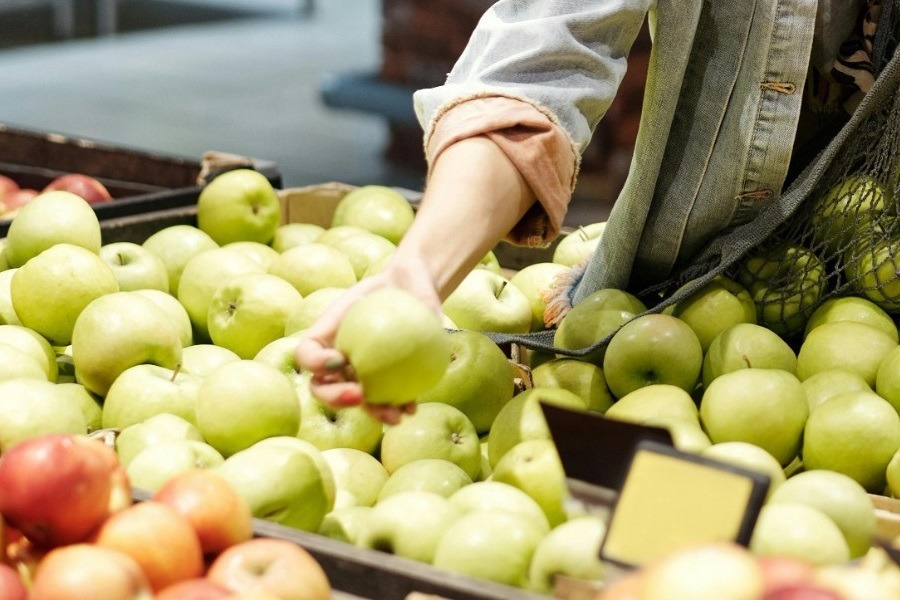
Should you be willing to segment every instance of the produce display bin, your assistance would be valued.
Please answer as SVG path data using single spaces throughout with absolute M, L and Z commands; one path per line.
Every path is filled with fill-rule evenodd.
M 281 174 L 273 162 L 209 151 L 198 160 L 115 146 L 93 140 L 52 133 L 20 129 L 0 124 L 0 173 L 15 180 L 21 187 L 40 190 L 56 177 L 68 173 L 77 173 L 94 177 L 107 187 L 115 201 L 93 205 L 100 221 L 154 211 L 194 205 L 205 182 L 212 175 L 227 169 L 242 166 L 260 171 L 277 187 L 281 187 Z M 0 222 L 0 238 L 6 235 L 11 221 L 3 218 Z

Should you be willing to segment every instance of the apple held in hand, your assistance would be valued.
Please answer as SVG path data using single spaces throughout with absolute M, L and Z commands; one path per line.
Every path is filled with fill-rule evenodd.
M 374 404 L 404 404 L 414 400 L 437 384 L 450 362 L 450 345 L 448 336 L 435 312 L 412 294 L 398 288 L 383 288 L 369 294 L 352 305 L 339 326 L 333 346 L 347 357 L 363 389 L 367 402 Z
M 71 435 L 56 434 L 41 436 L 25 441 L 6 451 L 0 460 L 0 512 L 8 523 L 20 530 L 32 543 L 45 548 L 82 542 L 105 520 L 131 503 L 131 491 L 114 451 L 99 441 Z
M 454 291 L 443 301 L 443 311 L 459 328 L 475 330 L 508 333 L 527 333 L 531 327 L 532 315 L 530 303 L 524 292 L 514 286 L 503 276 L 485 269 L 475 269 L 470 271 Z
M 203 188 L 198 198 L 197 207 L 198 228 L 209 234 L 212 239 L 220 245 L 241 241 L 252 241 L 267 244 L 272 240 L 280 223 L 281 213 L 280 202 L 276 192 L 266 177 L 257 171 L 246 169 L 237 169 L 220 174 Z
M 396 244 L 400 241 L 414 219 L 414 212 L 411 204 L 403 195 L 390 187 L 374 185 L 366 185 L 351 191 L 340 199 L 335 209 L 331 225 L 332 227 L 350 225 L 361 227 Z
M 44 187 L 43 192 L 58 191 L 64 191 L 72 193 L 82 198 L 90 204 L 98 204 L 114 200 L 108 190 L 100 181 L 93 177 L 87 175 L 76 173 L 69 174 L 61 175 L 50 182 Z

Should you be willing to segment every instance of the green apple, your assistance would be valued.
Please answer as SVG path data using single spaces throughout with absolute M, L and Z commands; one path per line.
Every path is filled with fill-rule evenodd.
M 760 447 L 746 442 L 735 441 L 714 444 L 699 452 L 701 456 L 713 459 L 718 461 L 761 473 L 769 478 L 769 485 L 766 499 L 771 499 L 773 493 L 785 482 L 786 478 L 784 471 L 778 460 L 768 452 Z
M 849 321 L 835 321 L 820 325 L 812 330 L 803 342 L 797 355 L 797 374 L 801 381 L 814 374 L 825 370 L 840 369 L 860 375 L 870 387 L 874 387 L 879 366 L 886 355 L 897 346 L 897 342 L 880 330 L 865 324 Z
M 891 350 L 884 356 L 876 374 L 875 387 L 876 393 L 890 403 L 899 414 L 900 412 L 900 345 Z
M 76 377 L 88 390 L 105 397 L 113 382 L 128 368 L 145 363 L 173 369 L 180 363 L 182 348 L 179 334 L 165 313 L 150 300 L 134 292 L 117 292 L 97 298 L 83 310 L 76 321 L 72 334 L 72 351 Z
M 337 489 L 334 475 L 331 470 L 330 466 L 320 450 L 311 443 L 292 436 L 273 436 L 257 442 L 254 446 L 258 447 L 277 446 L 286 447 L 305 454 L 311 458 L 319 472 L 323 493 L 328 503 L 328 510 L 332 510 L 337 494 Z
M 863 487 L 853 479 L 841 473 L 823 470 L 808 470 L 792 477 L 777 489 L 769 500 L 770 504 L 782 502 L 807 504 L 821 511 L 833 521 L 841 531 L 848 545 L 851 560 L 867 554 L 876 530 L 876 516 L 872 500 Z
M 79 406 L 85 419 L 87 427 L 87 433 L 91 433 L 102 428 L 102 399 L 90 393 L 83 385 L 72 382 L 67 383 L 58 383 L 57 388 L 69 401 L 74 403 Z
M 347 237 L 351 237 L 360 234 L 370 233 L 365 228 L 355 225 L 337 225 L 326 229 L 316 240 L 315 243 L 319 243 L 330 247 L 337 241 Z
M 329 287 L 315 290 L 307 296 L 303 297 L 300 303 L 287 318 L 285 325 L 284 335 L 289 336 L 305 329 L 312 325 L 326 309 L 330 307 L 345 290 L 344 288 Z
M 528 333 L 531 327 L 532 314 L 530 303 L 526 295 L 519 288 L 512 286 L 504 276 L 485 269 L 474 269 L 467 274 L 457 287 L 443 302 L 443 311 L 459 328 L 483 331 L 510 333 Z
M 281 337 L 265 345 L 252 359 L 274 367 L 289 377 L 297 385 L 298 394 L 301 390 L 300 383 L 305 383 L 307 388 L 311 376 L 310 372 L 299 370 L 296 362 L 295 353 L 299 340 L 295 337 Z
M 334 505 L 334 510 L 356 506 L 374 506 L 382 488 L 390 476 L 379 461 L 371 454 L 352 448 L 333 448 L 321 451 L 321 456 L 327 463 L 332 473 L 334 479 L 336 490 Z
M 713 444 L 698 422 L 676 419 L 651 420 L 646 421 L 646 425 L 655 425 L 660 426 L 668 430 L 672 438 L 674 447 L 683 452 L 698 454 Z
M 294 385 L 288 377 L 272 366 L 254 360 L 243 360 L 223 365 L 205 377 L 198 391 L 196 406 L 196 423 L 207 442 L 227 457 L 247 448 L 265 438 L 277 436 L 294 436 L 299 428 L 300 418 L 300 409 Z
M 65 345 L 71 342 L 74 324 L 83 309 L 96 299 L 119 290 L 118 283 L 112 271 L 97 254 L 83 248 L 69 244 L 57 244 L 29 260 L 27 264 L 16 270 L 10 285 L 10 291 L 13 309 L 23 325 L 44 336 L 51 344 Z
M 270 246 L 280 254 L 291 248 L 308 243 L 313 242 L 325 231 L 325 227 L 311 223 L 289 223 L 281 225 L 277 228 L 273 239 Z
M 350 225 L 361 227 L 397 244 L 414 220 L 414 212 L 410 203 L 402 194 L 390 187 L 374 185 L 365 185 L 349 192 L 342 197 L 335 208 L 331 223 L 331 227 Z
M 527 585 L 529 569 L 532 557 L 546 532 L 525 515 L 501 511 L 484 511 L 470 513 L 462 516 L 448 527 L 434 553 L 433 565 L 442 570 L 512 586 L 523 587 Z
M 871 250 L 865 252 L 855 264 L 856 284 L 863 296 L 867 298 L 883 309 L 892 313 L 900 310 L 900 278 L 897 274 L 900 270 L 900 238 L 894 237 L 878 241 Z
M 417 491 L 409 491 L 390 496 L 376 503 L 368 515 L 359 532 L 358 543 L 360 547 L 381 551 L 425 563 L 431 563 L 439 543 L 454 522 L 462 517 L 462 513 L 444 497 L 431 492 Z
M 141 245 L 161 259 L 167 270 L 169 281 L 168 291 L 173 295 L 177 295 L 182 272 L 188 261 L 201 252 L 217 248 L 218 244 L 206 233 L 192 225 L 180 224 L 166 227 L 151 235 Z
M 713 380 L 703 394 L 700 406 L 701 422 L 711 441 L 715 444 L 734 441 L 741 441 L 757 445 L 771 454 L 783 466 L 788 465 L 798 454 L 809 410 L 803 387 L 795 375 L 779 369 L 748 368 L 726 373 Z
M 311 456 L 301 450 L 284 445 L 270 443 L 266 445 L 256 444 L 226 458 L 224 462 L 213 470 L 232 484 L 249 504 L 254 517 L 263 519 L 301 530 L 314 532 L 318 530 L 325 516 L 333 508 L 333 497 L 329 498 L 320 468 Z
M 359 546 L 359 537 L 372 510 L 372 506 L 359 506 L 355 505 L 336 508 L 325 516 L 317 534 L 333 539 Z
M 181 417 L 196 425 L 196 409 L 202 377 L 151 364 L 138 364 L 125 370 L 114 380 L 105 397 L 102 422 L 104 428 L 123 429 L 161 413 L 167 413 Z
M 567 271 L 567 267 L 558 263 L 548 262 L 539 262 L 527 266 L 520 270 L 510 277 L 509 282 L 524 292 L 529 301 L 532 312 L 532 318 L 530 331 L 538 331 L 546 329 L 544 318 L 544 312 L 548 303 L 547 295 L 553 291 L 556 279 L 559 274 Z
M 208 323 L 208 315 L 213 296 L 219 287 L 235 276 L 247 274 L 264 272 L 257 262 L 242 253 L 223 247 L 200 252 L 190 259 L 183 268 L 178 288 L 177 297 L 187 311 L 194 329 L 195 339 L 202 340 L 209 340 Z
M 502 268 L 496 255 L 493 250 L 489 250 L 479 261 L 474 268 L 485 269 L 499 274 L 502 273 Z
M 149 299 L 155 303 L 167 316 L 179 333 L 183 348 L 187 348 L 193 344 L 193 331 L 189 316 L 185 308 L 174 296 L 167 292 L 153 289 L 141 289 L 134 292 Z
M 852 478 L 871 493 L 880 493 L 884 490 L 887 465 L 900 445 L 900 417 L 889 403 L 871 391 L 842 393 L 826 401 L 811 414 L 805 428 L 803 439 L 803 462 L 806 470 L 825 469 L 842 473 Z
M 360 279 L 364 279 L 380 273 L 385 270 L 392 260 L 394 256 L 395 252 L 391 252 L 383 255 L 369 264 Z
M 347 257 L 353 267 L 355 276 L 358 280 L 362 278 L 371 265 L 381 260 L 386 256 L 392 255 L 396 250 L 396 245 L 385 238 L 365 230 L 362 230 L 352 235 L 341 236 L 330 239 L 323 234 L 316 243 L 322 243 L 339 251 Z
M 775 368 L 796 374 L 797 359 L 793 348 L 777 334 L 764 326 L 750 323 L 740 323 L 725 330 L 714 338 L 704 356 L 702 371 L 703 387 L 707 388 L 716 377 L 739 369 L 752 368 Z
M 669 384 L 652 384 L 637 389 L 622 397 L 606 411 L 605 415 L 610 418 L 630 422 L 647 424 L 674 421 L 685 421 L 699 424 L 699 415 L 698 410 L 691 395 L 680 387 Z
M 768 246 L 757 253 L 747 257 L 741 266 L 737 281 L 749 291 L 757 307 L 757 322 L 771 329 L 783 337 L 799 335 L 804 331 L 808 317 L 817 306 L 826 288 L 825 266 L 821 259 L 808 249 L 794 244 L 781 243 Z
M 250 169 L 236 169 L 217 176 L 203 188 L 199 195 L 197 203 L 197 226 L 220 245 L 238 241 L 251 241 L 267 244 L 272 240 L 281 220 L 281 206 L 277 193 L 265 176 L 258 172 Z
M 313 242 L 285 250 L 271 266 L 269 272 L 287 281 L 305 297 L 318 289 L 330 287 L 347 288 L 358 282 L 353 266 L 348 258 L 337 249 L 319 242 Z
M 34 357 L 22 350 L 14 346 L 4 343 L 0 343 L 0 381 L 5 381 L 22 378 L 23 379 L 35 379 L 44 381 L 48 381 L 46 372 L 42 364 Z
M 505 453 L 523 441 L 534 439 L 550 439 L 550 432 L 540 404 L 545 403 L 574 410 L 586 410 L 586 401 L 572 392 L 559 388 L 532 388 L 516 394 L 500 411 L 491 427 L 488 437 L 488 453 L 490 466 L 494 467 Z
M 54 433 L 73 434 L 87 434 L 87 427 L 85 418 L 79 406 L 58 389 L 58 385 L 44 380 L 19 378 L 0 383 L 0 454 L 4 453 L 12 446 L 22 441 L 42 435 Z
M 703 352 L 699 339 L 688 324 L 670 315 L 652 313 L 637 317 L 624 325 L 614 334 L 607 347 L 603 362 L 603 369 L 607 384 L 612 394 L 619 398 L 640 387 L 653 384 L 671 384 L 691 393 L 699 382 L 702 366 Z
M 536 501 L 543 511 L 550 525 L 554 527 L 566 520 L 565 503 L 568 493 L 565 475 L 559 455 L 553 442 L 546 439 L 532 439 L 521 442 L 505 453 L 495 465 L 492 476 L 493 481 L 512 485 L 523 491 Z
M 814 234 L 814 243 L 823 245 L 829 257 L 835 257 L 851 242 L 853 233 L 864 223 L 875 219 L 885 208 L 885 191 L 881 183 L 875 179 L 864 175 L 852 175 L 837 183 L 823 195 L 813 202 L 809 218 Z
M 0 272 L 0 324 L 22 325 L 21 321 L 16 314 L 12 304 L 11 293 L 11 281 L 18 269 L 8 269 Z
M 337 330 L 333 346 L 346 356 L 364 392 L 366 401 L 373 404 L 404 404 L 410 402 L 436 385 L 450 364 L 450 349 L 449 336 L 434 311 L 416 296 L 399 288 L 390 287 L 376 290 L 353 304 L 346 313 Z
M 740 284 L 722 275 L 721 274 L 695 292 L 665 309 L 665 313 L 677 317 L 689 325 L 697 336 L 705 353 L 716 336 L 723 331 L 739 323 L 756 323 L 756 304 L 748 291 Z
M 900 498 L 900 450 L 899 448 L 890 461 L 886 470 L 887 492 L 894 498 Z
M 384 432 L 383 423 L 368 413 L 364 407 L 358 406 L 335 409 L 321 402 L 313 396 L 309 388 L 309 374 L 295 381 L 295 388 L 299 399 L 300 415 L 300 424 L 295 436 L 311 443 L 321 450 L 336 448 L 351 448 L 371 454 L 376 454 Z
M 585 400 L 588 410 L 602 413 L 606 412 L 615 400 L 612 396 L 607 386 L 604 374 L 601 368 L 592 363 L 572 358 L 557 358 L 543 363 L 532 369 L 532 380 L 534 387 L 542 388 L 549 387 L 565 389 L 574 393 Z
M 472 422 L 479 434 L 488 431 L 502 407 L 513 397 L 515 385 L 513 373 L 505 353 L 485 334 L 471 330 L 456 330 L 448 334 L 450 349 L 450 362 L 441 379 L 429 390 L 418 396 L 417 403 L 439 402 L 451 405 L 462 411 Z
M 813 374 L 802 381 L 803 386 L 809 407 L 810 413 L 830 398 L 846 392 L 870 391 L 871 387 L 860 374 L 840 369 L 827 369 Z
M 893 339 L 896 344 L 900 339 L 897 326 L 890 315 L 872 301 L 858 296 L 842 296 L 826 300 L 811 314 L 804 333 L 804 340 L 815 327 L 827 323 L 837 321 L 850 321 L 869 325 L 881 330 Z
M 459 466 L 473 480 L 477 479 L 480 469 L 481 458 L 479 438 L 470 420 L 459 410 L 449 405 L 438 403 L 428 403 L 419 406 L 414 414 L 404 417 L 399 424 L 390 426 L 384 432 L 380 452 L 381 462 L 389 473 L 393 473 L 403 466 L 414 461 L 426 458 L 437 458 L 446 460 Z
M 844 563 L 850 559 L 850 552 L 844 537 L 837 525 L 823 512 L 807 504 L 795 502 L 780 502 L 769 504 L 763 507 L 760 513 L 751 538 L 750 547 L 751 551 L 758 556 L 779 556 L 799 559 L 817 566 Z
M 168 440 L 145 447 L 133 457 L 126 467 L 126 472 L 132 485 L 137 488 L 155 492 L 178 474 L 195 468 L 210 469 L 221 465 L 224 461 L 223 456 L 208 444 L 194 440 Z
M 196 344 L 183 349 L 181 371 L 202 377 L 206 376 L 220 366 L 242 360 L 239 356 L 232 351 L 213 344 Z
M 43 192 L 22 207 L 10 225 L 7 233 L 5 254 L 11 268 L 19 268 L 34 257 L 57 244 L 66 244 L 80 247 L 96 255 L 101 248 L 101 230 L 97 214 L 88 202 L 73 193 L 62 191 Z
M 580 264 L 590 257 L 599 243 L 606 226 L 606 221 L 588 224 L 580 227 L 573 232 L 563 236 L 553 251 L 552 262 L 564 265 L 568 267 L 574 267 Z
M 244 254 L 255 261 L 264 271 L 268 271 L 271 266 L 278 257 L 280 253 L 268 245 L 252 241 L 237 241 L 226 244 L 224 247 Z
M 144 448 L 167 441 L 188 440 L 203 442 L 204 440 L 198 428 L 192 423 L 181 417 L 168 413 L 159 413 L 139 423 L 123 428 L 115 438 L 115 449 L 121 463 L 126 466 Z
M 114 242 L 101 246 L 99 253 L 100 258 L 109 265 L 115 276 L 121 291 L 134 291 L 144 289 L 151 289 L 169 292 L 169 276 L 165 265 L 160 258 L 151 251 L 142 246 L 132 242 Z
M 569 350 L 581 350 L 591 346 L 609 337 L 628 321 L 647 310 L 646 306 L 638 299 L 627 292 L 611 288 L 607 288 L 593 292 L 572 308 L 561 320 L 554 336 L 554 347 Z M 582 356 L 583 360 L 602 366 L 606 345 Z
M 283 337 L 288 316 L 298 307 L 302 298 L 300 294 L 291 284 L 277 276 L 266 273 L 247 273 L 230 278 L 217 288 L 210 301 L 207 316 L 207 329 L 213 343 L 231 350 L 244 359 L 252 359 L 268 344 Z
M 0 344 L 6 344 L 16 348 L 34 358 L 41 366 L 46 375 L 47 381 L 56 382 L 58 377 L 58 366 L 56 362 L 56 354 L 53 348 L 45 338 L 33 330 L 18 325 L 0 325 Z
M 517 487 L 506 483 L 491 480 L 489 481 L 479 481 L 463 487 L 452 494 L 448 499 L 464 513 L 505 511 L 519 513 L 533 521 L 547 533 L 550 529 L 549 521 L 538 503 L 530 496 Z
M 598 581 L 603 579 L 605 572 L 604 565 L 600 558 L 600 546 L 606 534 L 606 523 L 601 517 L 594 515 L 587 515 L 571 519 L 557 526 L 540 541 L 531 560 L 528 579 L 528 587 L 545 594 L 551 594 L 554 590 L 556 576 L 562 575 L 583 581 Z
M 473 483 L 471 477 L 456 464 L 443 459 L 427 458 L 413 461 L 402 466 L 389 475 L 388 479 L 380 489 L 377 501 L 380 502 L 390 496 L 409 491 L 422 491 L 435 493 L 448 499 L 453 493 L 462 488 Z

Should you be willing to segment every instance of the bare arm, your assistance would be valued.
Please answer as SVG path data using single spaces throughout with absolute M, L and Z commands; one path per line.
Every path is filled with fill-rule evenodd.
M 399 244 L 397 251 L 385 270 L 356 284 L 308 330 L 298 346 L 296 356 L 298 365 L 313 372 L 312 391 L 321 400 L 334 406 L 349 406 L 364 402 L 363 389 L 347 375 L 345 358 L 332 346 L 339 323 L 349 306 L 369 292 L 382 287 L 397 286 L 416 294 L 436 311 L 440 311 L 440 304 L 488 251 L 496 245 L 525 214 L 535 201 L 534 195 L 520 173 L 499 147 L 487 138 L 479 136 L 462 140 L 447 148 L 436 160 L 420 207 L 413 224 Z M 395 422 L 406 408 L 368 407 L 387 422 Z

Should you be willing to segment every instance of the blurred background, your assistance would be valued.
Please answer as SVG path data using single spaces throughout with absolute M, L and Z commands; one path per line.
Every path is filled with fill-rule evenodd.
M 412 91 L 440 84 L 464 47 L 479 17 L 493 0 L 0 0 L 0 123 L 15 127 L 65 134 L 128 147 L 196 159 L 209 149 L 275 161 L 287 187 L 335 181 L 359 185 L 372 183 L 422 189 L 425 171 L 421 144 L 422 132 L 412 113 Z M 638 122 L 650 42 L 645 30 L 632 51 L 625 83 L 585 154 L 579 184 L 565 223 L 574 226 L 605 218 L 627 172 Z

